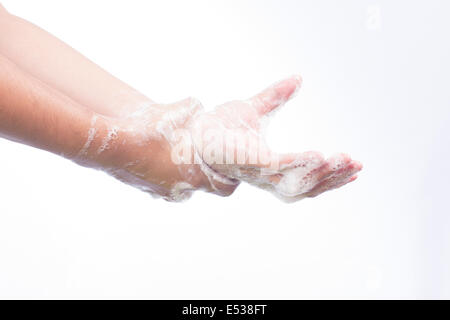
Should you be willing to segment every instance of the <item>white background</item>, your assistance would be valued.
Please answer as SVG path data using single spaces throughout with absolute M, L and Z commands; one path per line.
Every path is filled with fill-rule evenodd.
M 245 185 L 228 199 L 199 193 L 186 203 L 173 204 L 157 200 L 118 182 L 102 173 L 80 167 L 56 156 L 0 139 L 0 298 L 266 298 L 450 298 L 450 212 L 448 203 L 450 180 L 450 89 L 449 1 L 441 1 L 105 1 L 36 1 L 2 0 L 3 5 L 11 12 L 33 22 L 54 34 L 120 78 L 157 101 L 169 102 L 196 95 L 208 108 L 228 100 L 249 97 L 273 82 L 293 73 L 301 73 L 305 81 L 300 94 L 274 117 L 268 136 L 271 146 L 280 151 L 320 150 L 328 154 L 338 151 L 347 152 L 365 164 L 358 180 L 344 188 L 293 204 L 283 204 L 271 195 Z

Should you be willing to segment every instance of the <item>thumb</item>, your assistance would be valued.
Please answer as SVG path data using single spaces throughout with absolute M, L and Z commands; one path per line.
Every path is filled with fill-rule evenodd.
M 250 99 L 250 101 L 257 110 L 259 115 L 263 116 L 267 114 L 286 103 L 289 99 L 293 97 L 300 88 L 302 83 L 302 78 L 298 75 L 296 75 L 280 81 L 274 84 L 255 96 Z

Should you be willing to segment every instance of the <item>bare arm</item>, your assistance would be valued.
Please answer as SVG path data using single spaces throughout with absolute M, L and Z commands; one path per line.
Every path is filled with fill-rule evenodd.
M 84 107 L 38 80 L 28 75 L 5 57 L 0 56 L 0 136 L 12 140 L 23 143 L 58 154 L 73 158 L 82 147 L 89 131 L 90 119 L 94 116 L 94 112 Z
M 178 165 L 172 162 L 171 145 L 160 132 L 173 130 L 171 122 L 162 118 L 175 113 L 179 127 L 185 126 L 193 114 L 200 111 L 201 107 L 197 100 L 189 98 L 176 103 L 164 105 L 155 103 L 123 82 L 114 77 L 67 45 L 38 27 L 18 17 L 11 15 L 0 5 L 0 137 L 29 145 L 61 155 L 85 166 L 103 170 L 124 182 L 154 195 L 163 197 L 169 200 L 180 200 L 190 195 L 192 191 L 200 189 L 220 195 L 230 195 L 239 183 L 222 176 L 219 181 L 211 182 L 221 176 L 205 168 L 205 164 L 194 163 Z M 141 110 L 138 117 L 128 117 L 137 110 Z
M 211 178 L 204 173 L 200 164 L 177 164 L 172 161 L 171 145 L 161 133 L 175 130 L 170 117 L 166 122 L 167 115 L 175 114 L 178 128 L 182 128 L 201 107 L 195 99 L 188 99 L 169 105 L 153 105 L 145 112 L 136 117 L 119 119 L 101 115 L 80 104 L 27 73 L 6 58 L 0 55 L 0 137 L 25 144 L 63 156 L 84 166 L 102 170 L 124 182 L 156 196 L 161 196 L 169 200 L 179 201 L 187 197 L 195 190 L 203 190 L 221 195 L 229 195 L 237 187 L 237 183 L 223 184 L 219 181 L 211 185 Z
M 126 115 L 136 110 L 144 105 L 152 102 L 149 98 L 138 92 L 100 67 L 60 40 L 40 28 L 25 20 L 10 14 L 0 5 L 0 53 L 22 69 L 80 104 L 88 107 L 92 110 L 104 115 L 117 117 Z

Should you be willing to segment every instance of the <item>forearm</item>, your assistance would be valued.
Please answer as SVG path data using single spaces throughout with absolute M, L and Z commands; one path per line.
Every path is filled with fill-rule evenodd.
M 174 105 L 154 105 L 138 117 L 114 118 L 100 115 L 80 104 L 27 73 L 6 58 L 0 55 L 0 137 L 25 144 L 61 155 L 84 166 L 103 170 L 122 181 L 154 195 L 159 195 L 171 200 L 181 200 L 190 195 L 193 190 L 201 189 L 220 194 L 230 194 L 238 184 L 224 185 L 220 181 L 211 186 L 211 177 L 205 175 L 200 165 L 194 164 L 177 165 L 172 160 L 172 145 L 165 137 L 163 133 L 170 133 L 186 122 L 199 110 L 199 106 L 191 98 Z
M 95 112 L 108 116 L 119 117 L 130 113 L 153 101 L 113 76 L 69 46 L 40 28 L 20 18 L 10 14 L 0 7 L 0 53 L 9 59 L 22 69 L 69 97 L 80 104 L 88 107 Z
M 84 107 L 37 79 L 29 75 L 4 57 L 0 56 L 0 136 L 15 141 L 52 152 L 74 160 L 85 145 L 88 140 L 93 118 L 97 119 L 95 126 L 99 136 L 104 135 L 108 126 L 105 118 L 96 116 L 95 112 Z

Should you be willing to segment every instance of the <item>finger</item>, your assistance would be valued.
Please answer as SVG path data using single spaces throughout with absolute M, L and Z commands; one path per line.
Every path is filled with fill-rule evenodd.
M 357 177 L 356 175 L 352 176 L 350 175 L 346 175 L 346 177 L 341 177 L 340 179 L 331 181 L 331 180 L 324 181 L 324 182 L 319 185 L 309 192 L 308 191 L 307 196 L 312 198 L 317 196 L 325 192 L 333 190 L 341 187 L 350 182 L 354 181 Z
M 275 187 L 277 192 L 286 197 L 292 197 L 305 192 L 311 189 L 310 184 L 315 185 L 316 176 L 322 176 L 320 172 L 327 169 L 322 169 L 329 164 L 325 162 L 322 154 L 314 151 L 310 151 L 299 154 L 280 154 L 278 170 L 268 177 L 269 182 Z
M 359 168 L 357 168 L 355 162 L 351 162 L 344 167 L 334 172 L 328 177 L 322 181 L 317 187 L 313 189 L 315 190 L 321 190 L 325 191 L 329 190 L 334 189 L 344 181 L 348 180 L 349 178 L 359 171 Z
M 280 171 L 301 166 L 304 167 L 308 166 L 316 167 L 324 162 L 324 157 L 322 153 L 315 151 L 308 151 L 301 153 L 292 153 L 284 154 L 280 155 Z
M 266 169 L 261 172 L 266 175 L 270 183 L 274 184 L 278 184 L 285 175 L 285 174 L 289 174 L 289 170 L 294 168 L 303 167 L 308 172 L 313 171 L 320 167 L 324 165 L 324 159 L 323 155 L 319 152 L 313 151 L 310 151 L 299 154 L 292 153 L 282 154 L 278 155 L 278 160 L 275 167 L 268 167 L 263 169 Z
M 350 178 L 346 180 L 340 184 L 336 186 L 336 189 L 341 187 L 344 186 L 344 185 L 354 181 L 357 179 L 358 175 L 354 174 L 356 175 L 354 175 Z
M 298 91 L 300 87 L 302 82 L 302 78 L 298 75 L 296 75 L 281 81 L 271 86 L 252 98 L 250 100 L 252 104 L 257 110 L 259 115 L 263 116 L 269 113 L 275 109 L 281 106 L 294 96 L 294 94 Z
M 362 169 L 362 165 L 358 161 L 353 161 L 349 163 L 349 164 L 335 172 L 326 179 L 321 182 L 315 187 L 311 191 L 307 192 L 309 197 L 314 197 L 326 191 L 338 188 L 346 184 L 355 180 L 356 178 L 355 174 Z

